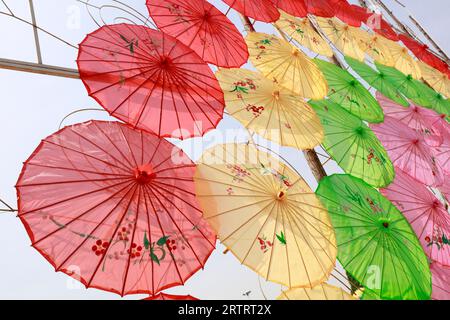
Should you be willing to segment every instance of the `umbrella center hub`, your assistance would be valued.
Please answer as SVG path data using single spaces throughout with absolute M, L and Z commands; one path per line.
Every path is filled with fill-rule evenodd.
M 286 196 L 286 192 L 281 190 L 277 193 L 277 200 L 283 200 Z
M 292 56 L 297 57 L 300 55 L 300 51 L 298 50 L 299 49 L 293 48 L 292 53 L 291 51 Z
M 140 166 L 134 169 L 134 175 L 136 180 L 138 184 L 143 184 L 141 185 L 147 184 L 153 180 L 156 176 L 151 165 L 147 164 L 147 165 Z
M 384 222 L 382 223 L 383 227 L 387 229 L 389 227 L 389 223 L 388 222 Z
M 168 57 L 163 56 L 160 61 L 159 64 L 160 68 L 164 70 L 169 70 L 171 67 L 172 66 L 172 62 L 170 58 Z
M 274 91 L 272 94 L 273 97 L 277 100 L 281 99 L 280 98 L 280 92 L 278 91 Z

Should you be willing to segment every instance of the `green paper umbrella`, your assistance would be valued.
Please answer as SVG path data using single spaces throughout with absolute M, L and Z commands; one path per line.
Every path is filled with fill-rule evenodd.
M 328 100 L 322 100 L 309 102 L 319 117 L 323 126 L 325 133 L 325 137 L 323 143 L 324 148 L 346 173 L 351 174 L 362 179 L 371 185 L 377 187 L 383 187 L 388 185 L 393 181 L 395 174 L 393 166 L 386 151 L 376 136 L 368 126 L 364 124 L 362 120 L 347 111 L 338 105 Z
M 429 88 L 423 83 L 415 79 L 410 75 L 406 75 L 403 73 L 392 67 L 389 67 L 375 62 L 376 67 L 380 73 L 384 74 L 384 75 L 391 83 L 394 87 L 397 90 L 416 104 L 423 106 L 429 103 L 428 98 L 429 100 L 430 92 L 426 90 Z
M 403 106 L 408 107 L 409 103 L 402 95 L 397 89 L 388 79 L 384 73 L 375 70 L 366 64 L 350 57 L 345 57 L 346 61 L 354 71 L 372 87 L 391 100 Z
M 444 114 L 448 116 L 450 115 L 450 100 L 444 98 L 442 95 L 431 88 L 425 85 L 424 91 L 425 97 L 426 97 L 425 102 L 422 106 L 433 110 L 437 112 L 438 113 Z
M 330 99 L 361 119 L 374 123 L 384 122 L 384 115 L 382 109 L 376 100 L 368 90 L 355 78 L 347 71 L 331 63 L 317 59 L 313 59 L 325 76 L 329 87 L 328 97 Z
M 407 221 L 398 209 L 375 189 L 361 180 L 350 175 L 333 175 L 322 179 L 316 193 L 328 210 L 335 230 L 338 246 L 338 259 L 346 270 L 350 274 L 370 292 L 370 296 L 382 299 L 430 299 L 431 291 L 431 274 L 426 256 L 414 232 Z

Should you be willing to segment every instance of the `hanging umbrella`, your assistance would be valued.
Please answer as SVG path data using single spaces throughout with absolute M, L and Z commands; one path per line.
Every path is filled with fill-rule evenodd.
M 438 93 L 428 86 L 418 81 L 417 82 L 423 86 L 423 90 L 424 102 L 422 106 L 433 110 L 437 112 L 438 113 L 448 116 L 450 115 L 450 100 L 445 98 L 442 94 Z
M 365 292 L 369 292 L 371 296 L 383 299 L 429 299 L 431 294 L 431 276 L 426 257 L 416 236 L 408 223 L 399 210 L 376 190 L 361 180 L 350 175 L 339 175 L 335 174 L 321 180 L 316 193 L 328 209 L 336 234 L 338 246 L 338 259 L 348 273 L 365 287 Z
M 329 89 L 328 97 L 333 101 L 354 115 L 369 122 L 382 122 L 384 118 L 382 110 L 378 103 L 369 91 L 366 90 L 362 84 L 347 71 L 342 69 L 334 64 L 317 59 L 314 59 L 315 62 L 324 74 L 328 83 Z
M 359 28 L 350 27 L 353 38 L 356 40 L 361 50 L 365 52 L 369 57 L 378 62 L 387 65 L 392 66 L 394 65 L 394 61 L 389 47 L 392 42 L 383 37 L 377 34 L 373 34 Z
M 171 137 L 183 139 L 201 135 L 214 128 L 222 118 L 224 106 L 223 93 L 217 80 L 208 65 L 193 51 L 175 39 L 160 32 L 142 26 L 122 24 L 107 25 L 88 35 L 81 44 L 77 61 L 80 76 L 90 95 L 113 116 L 137 128 L 153 132 L 162 137 Z
M 333 57 L 333 52 L 331 48 L 328 44 L 314 28 L 308 18 L 299 19 L 301 18 L 296 18 L 283 12 L 282 11 L 280 19 L 276 23 L 277 28 L 292 41 L 293 40 L 299 44 L 321 55 L 329 57 Z
M 304 0 L 271 0 L 274 5 L 278 8 L 296 17 L 306 17 L 308 13 L 308 11 L 305 3 Z
M 225 3 L 243 15 L 254 19 L 259 21 L 266 22 L 274 22 L 278 20 L 280 16 L 279 12 L 272 2 L 271 0 L 224 0 Z
M 436 262 L 432 262 L 430 266 L 431 271 L 432 275 L 432 300 L 450 300 L 450 267 L 443 266 Z
M 421 70 L 422 77 L 428 85 L 438 92 L 447 97 L 450 97 L 450 80 L 447 76 L 436 69 L 431 67 L 424 63 L 419 61 L 418 64 Z
M 247 35 L 246 40 L 249 47 L 250 55 L 250 59 L 254 66 L 268 78 L 272 79 L 282 86 L 305 98 L 317 99 L 321 99 L 325 97 L 328 89 L 326 81 L 322 73 L 312 60 L 308 58 L 305 54 L 287 42 L 272 35 L 261 33 L 252 32 Z
M 385 39 L 384 42 L 391 43 L 388 45 L 390 53 L 392 57 L 393 63 L 392 67 L 396 68 L 396 69 L 405 74 L 410 75 L 415 79 L 421 79 L 421 71 L 417 63 L 409 53 L 407 49 L 396 42 L 389 40 Z
M 333 5 L 335 9 L 335 16 L 345 23 L 351 26 L 356 27 L 360 27 L 362 23 L 366 21 L 370 16 L 366 9 L 359 6 L 350 4 L 345 0 L 334 0 Z
M 318 17 L 316 19 L 322 31 L 326 36 L 342 54 L 352 57 L 358 60 L 363 61 L 366 54 L 362 51 L 353 35 L 349 26 L 335 18 L 324 18 Z
M 378 14 L 374 13 L 372 13 L 369 18 L 365 23 L 370 28 L 375 32 L 381 35 L 390 40 L 394 41 L 398 41 L 398 35 L 386 20 L 384 20 L 382 16 Z M 375 23 L 370 23 L 373 16 L 378 16 L 378 17 L 374 19 Z
M 167 141 L 117 122 L 90 121 L 65 128 L 43 140 L 31 157 L 26 161 L 16 187 L 18 195 L 19 216 L 25 227 L 34 247 L 53 265 L 56 271 L 61 271 L 79 280 L 87 287 L 97 288 L 122 295 L 144 293 L 152 295 L 166 288 L 182 284 L 204 265 L 215 246 L 216 237 L 202 217 L 194 192 L 193 174 L 196 167 L 183 152 Z
M 324 283 L 322 283 L 313 288 L 296 288 L 284 291 L 277 298 L 277 300 L 355 300 L 357 299 L 340 288 Z
M 311 149 L 321 144 L 323 137 L 323 130 L 319 119 L 315 113 L 302 97 L 295 95 L 290 91 L 269 80 L 259 73 L 244 69 L 221 69 L 216 75 L 225 94 L 225 99 L 228 113 L 242 123 L 247 129 L 260 135 L 266 139 L 273 141 L 280 145 L 294 147 L 298 149 Z
M 422 184 L 401 171 L 397 168 L 394 182 L 386 188 L 381 191 L 383 195 L 391 201 L 404 215 L 411 225 L 423 247 L 426 254 L 429 258 L 446 266 L 450 266 L 450 215 L 439 200 Z
M 151 301 L 149 300 L 180 300 L 178 301 L 185 300 L 200 300 L 197 298 L 193 297 L 189 295 L 176 295 L 161 293 L 158 294 L 144 299 L 143 300 Z
M 334 267 L 336 252 L 334 233 L 327 214 L 314 194 L 303 179 L 289 167 L 251 145 L 243 144 L 219 145 L 206 152 L 198 165 L 195 177 L 197 196 L 204 211 L 204 216 L 218 234 L 220 240 L 239 261 L 266 279 L 290 287 L 312 287 L 325 281 Z
M 366 64 L 354 59 L 350 57 L 345 57 L 346 61 L 353 70 L 365 81 L 372 87 L 380 93 L 385 96 L 391 100 L 396 102 L 400 104 L 405 107 L 409 106 L 409 103 L 395 87 L 386 77 L 382 72 L 379 72 L 370 67 Z
M 417 41 L 406 35 L 400 33 L 399 38 L 402 42 L 416 57 L 432 67 L 440 70 L 444 69 L 448 69 L 448 65 L 443 61 L 432 53 L 429 50 L 428 46 Z
M 335 15 L 335 9 L 333 3 L 329 0 L 302 0 L 305 2 L 308 13 L 316 16 L 323 17 L 334 17 Z
M 383 109 L 385 116 L 393 118 L 402 122 L 422 135 L 426 143 L 431 146 L 438 146 L 442 144 L 443 140 L 443 136 L 436 126 L 433 123 L 435 115 L 434 111 L 422 108 L 413 104 L 408 108 L 406 108 L 393 102 L 385 97 L 381 94 L 377 92 L 376 96 L 378 101 Z
M 243 38 L 240 32 L 228 18 L 211 4 L 204 0 L 147 0 L 147 7 L 153 20 L 161 31 L 176 38 L 183 43 L 194 50 L 205 61 L 220 67 L 239 67 L 246 63 L 248 58 L 248 51 Z M 188 69 L 192 70 L 192 66 Z
M 406 97 L 411 100 L 416 104 L 424 106 L 430 103 L 428 99 L 430 94 L 427 90 L 427 86 L 419 81 L 415 80 L 411 75 L 406 75 L 394 68 L 375 62 L 376 67 L 379 72 L 383 74 L 390 81 L 392 85 Z
M 329 100 L 309 102 L 320 118 L 325 131 L 325 136 L 323 144 L 324 148 L 343 170 L 347 173 L 362 179 L 371 185 L 378 187 L 386 186 L 394 179 L 394 169 L 385 150 L 373 132 L 365 125 L 363 121 Z
M 442 171 L 439 165 L 437 164 L 432 151 L 425 141 L 422 135 L 401 122 L 393 118 L 385 117 L 384 123 L 369 125 L 377 136 L 387 151 L 390 158 L 395 167 L 403 171 L 422 183 L 431 186 L 437 186 L 441 184 L 443 180 Z
M 437 146 L 432 149 L 433 152 L 437 162 L 442 169 L 446 175 L 450 175 L 450 135 L 445 135 L 443 141 L 442 145 Z

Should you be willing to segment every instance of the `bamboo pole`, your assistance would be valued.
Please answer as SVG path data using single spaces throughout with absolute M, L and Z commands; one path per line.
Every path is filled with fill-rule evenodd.
M 77 70 L 73 69 L 55 66 L 29 62 L 7 59 L 0 58 L 0 69 L 5 69 L 24 72 L 46 75 L 68 78 L 75 79 L 79 79 L 79 74 Z
M 30 13 L 32 21 L 33 29 L 37 58 L 39 64 L 42 64 L 42 57 L 40 43 L 39 38 L 37 25 L 35 12 L 33 2 L 33 0 L 29 0 Z
M 415 38 L 415 36 L 411 30 L 405 24 L 401 22 L 393 12 L 393 11 L 388 8 L 381 0 L 375 0 L 376 3 L 383 8 L 386 13 L 393 19 L 401 30 L 405 33 L 414 38 Z

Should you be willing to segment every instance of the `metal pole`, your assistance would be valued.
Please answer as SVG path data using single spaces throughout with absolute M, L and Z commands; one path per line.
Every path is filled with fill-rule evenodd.
M 5 69 L 32 73 L 46 75 L 68 78 L 75 79 L 79 79 L 79 74 L 77 70 L 73 69 L 55 66 L 29 62 L 6 59 L 0 58 L 0 69 Z
M 29 0 L 30 13 L 31 15 L 32 20 L 33 28 L 35 43 L 36 50 L 38 62 L 40 64 L 42 64 L 42 58 L 40 45 L 38 32 L 35 13 L 33 2 L 33 0 Z

